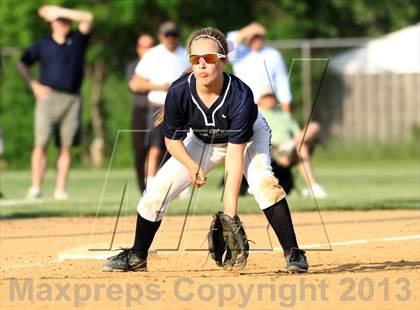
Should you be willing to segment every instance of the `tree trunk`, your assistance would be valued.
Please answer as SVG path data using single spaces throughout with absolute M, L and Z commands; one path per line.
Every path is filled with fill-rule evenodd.
M 105 68 L 105 64 L 104 60 L 100 59 L 95 61 L 93 65 L 92 79 L 91 104 L 91 120 L 93 135 L 93 140 L 89 148 L 90 152 L 90 161 L 94 167 L 100 167 L 102 163 L 104 157 L 105 147 L 105 133 L 102 115 L 101 114 L 101 109 L 100 105 L 101 101 L 101 92 L 104 78 Z

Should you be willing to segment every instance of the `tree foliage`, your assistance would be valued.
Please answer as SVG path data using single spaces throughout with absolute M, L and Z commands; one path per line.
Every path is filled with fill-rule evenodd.
M 209 25 L 217 27 L 224 31 L 238 28 L 254 20 L 258 20 L 267 26 L 270 38 L 276 39 L 287 38 L 371 36 L 383 34 L 420 21 L 420 13 L 417 0 L 396 0 L 392 1 L 372 0 L 368 1 L 362 0 L 345 1 L 341 0 L 262 0 L 258 1 L 246 0 L 204 0 L 200 1 L 192 0 L 54 0 L 47 1 L 41 0 L 1 0 L 0 5 L 0 23 L 1 29 L 0 46 L 15 46 L 23 48 L 28 46 L 36 39 L 48 31 L 48 25 L 40 21 L 36 11 L 44 3 L 54 4 L 92 11 L 95 17 L 94 32 L 88 58 L 91 62 L 98 57 L 106 58 L 112 67 L 119 66 L 121 61 L 125 61 L 130 52 L 129 47 L 133 46 L 133 41 L 140 32 L 156 33 L 158 25 L 164 20 L 169 19 L 177 20 L 182 27 L 184 39 L 192 29 Z
M 0 46 L 2 50 L 0 97 L 0 122 L 4 128 L 6 140 L 6 160 L 28 162 L 32 139 L 33 99 L 28 88 L 16 73 L 15 65 L 20 54 L 6 54 L 4 47 L 16 47 L 22 50 L 49 31 L 48 25 L 39 18 L 37 11 L 42 4 L 55 4 L 72 8 L 90 10 L 94 15 L 94 26 L 87 57 L 87 76 L 83 91 L 85 99 L 85 130 L 88 140 L 92 138 L 89 120 L 89 94 L 92 82 L 90 78 L 91 68 L 97 61 L 102 60 L 106 65 L 105 88 L 102 88 L 101 105 L 106 127 L 107 145 L 112 143 L 116 129 L 122 127 L 129 128 L 131 114 L 130 97 L 124 79 L 124 72 L 127 62 L 135 57 L 134 50 L 137 35 L 142 32 L 156 34 L 159 25 L 163 20 L 172 19 L 178 21 L 182 29 L 183 41 L 193 29 L 205 26 L 214 26 L 225 32 L 233 29 L 237 29 L 255 20 L 267 26 L 269 39 L 281 39 L 327 37 L 350 37 L 375 36 L 387 33 L 420 21 L 417 0 L 396 0 L 392 1 L 374 0 L 367 1 L 361 0 L 258 0 L 122 0 L 0 0 Z

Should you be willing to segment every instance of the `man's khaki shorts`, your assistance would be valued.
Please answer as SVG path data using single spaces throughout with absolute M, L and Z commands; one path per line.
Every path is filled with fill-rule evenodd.
M 61 144 L 60 147 L 71 147 L 75 136 L 79 127 L 81 118 L 81 96 L 52 90 L 46 99 L 38 100 L 37 99 L 35 111 L 35 146 L 47 146 L 51 135 L 53 132 L 55 127 L 57 126 L 59 130 Z

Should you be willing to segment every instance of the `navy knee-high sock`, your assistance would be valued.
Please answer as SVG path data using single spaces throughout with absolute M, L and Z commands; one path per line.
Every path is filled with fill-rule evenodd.
M 276 203 L 272 206 L 268 208 L 263 210 L 281 245 L 285 253 L 289 251 L 293 247 L 298 248 L 296 237 L 294 230 L 289 208 L 285 198 L 280 201 Z
M 153 241 L 155 235 L 162 221 L 154 222 L 150 221 L 141 217 L 138 213 L 137 217 L 137 221 L 136 228 L 134 245 L 132 249 L 137 256 L 142 259 L 147 259 L 148 251 Z

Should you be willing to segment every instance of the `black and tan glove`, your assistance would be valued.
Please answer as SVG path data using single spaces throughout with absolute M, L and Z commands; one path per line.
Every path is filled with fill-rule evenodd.
M 223 212 L 218 212 L 213 217 L 212 223 L 211 223 L 208 235 L 208 242 L 210 255 L 215 261 L 218 266 L 227 268 L 228 269 L 243 269 L 246 264 L 249 252 L 249 243 L 246 234 L 238 216 L 233 217 L 223 214 Z

